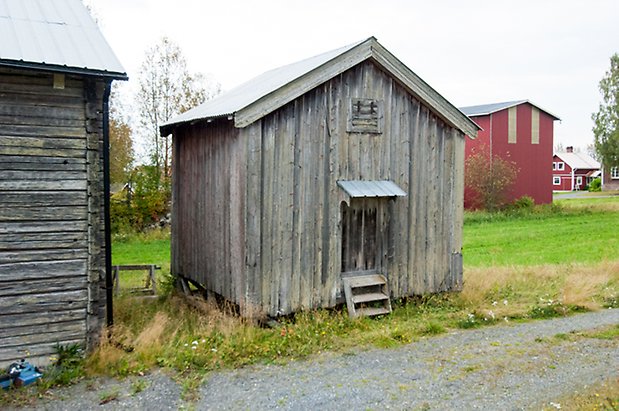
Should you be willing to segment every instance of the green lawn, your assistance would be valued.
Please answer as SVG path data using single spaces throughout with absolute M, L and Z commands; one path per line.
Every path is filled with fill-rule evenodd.
M 466 267 L 480 267 L 522 265 L 555 264 L 575 262 L 592 263 L 619 259 L 619 196 L 611 198 L 594 198 L 554 201 L 560 206 L 553 210 L 547 209 L 523 215 L 512 216 L 506 215 L 490 215 L 478 212 L 466 213 L 464 229 L 464 263 Z M 159 231 L 146 235 L 139 235 L 123 241 L 113 241 L 113 264 L 161 264 L 163 273 L 169 273 L 170 257 L 170 245 L 168 231 Z
M 481 267 L 515 265 L 557 264 L 570 262 L 595 263 L 607 260 L 615 260 L 619 258 L 619 199 L 566 200 L 562 202 L 564 209 L 561 213 L 535 214 L 510 218 L 498 218 L 488 221 L 479 220 L 475 215 L 467 214 L 467 221 L 464 227 L 464 244 L 463 251 L 465 267 Z M 618 205 L 616 211 L 608 205 Z M 583 208 L 593 204 L 593 208 Z

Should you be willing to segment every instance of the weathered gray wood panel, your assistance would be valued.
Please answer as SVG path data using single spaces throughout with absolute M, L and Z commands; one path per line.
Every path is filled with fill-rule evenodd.
M 100 290 L 103 284 L 104 263 L 103 216 L 102 115 L 104 82 L 90 78 L 67 75 L 64 89 L 53 89 L 52 73 L 0 68 L 0 330 L 0 364 L 23 357 L 26 352 L 46 363 L 55 343 L 75 342 L 90 346 L 96 341 L 103 321 L 104 294 Z
M 452 128 L 376 65 L 367 61 L 337 76 L 283 107 L 244 128 L 234 130 L 232 121 L 222 120 L 178 128 L 173 134 L 178 148 L 176 160 L 179 185 L 173 244 L 175 272 L 190 277 L 239 304 L 252 304 L 259 312 L 275 315 L 307 308 L 335 306 L 342 296 L 342 250 L 341 201 L 348 201 L 336 184 L 337 180 L 392 180 L 407 192 L 407 197 L 385 201 L 385 212 L 376 215 L 381 237 L 370 241 L 376 248 L 374 267 L 387 277 L 393 298 L 456 289 L 462 280 L 453 269 L 452 254 L 461 250 L 462 192 L 463 133 Z M 360 99 L 380 103 L 381 133 L 346 132 L 351 102 Z

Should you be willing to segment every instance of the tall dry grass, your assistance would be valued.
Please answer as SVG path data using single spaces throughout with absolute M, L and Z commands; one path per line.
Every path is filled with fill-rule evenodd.
M 460 296 L 466 305 L 482 309 L 496 301 L 496 310 L 499 314 L 508 313 L 513 316 L 524 312 L 541 299 L 558 301 L 563 304 L 580 307 L 591 310 L 599 309 L 607 303 L 608 298 L 611 298 L 619 292 L 619 261 L 609 261 L 597 264 L 572 264 L 529 266 L 466 268 L 464 275 L 464 286 Z

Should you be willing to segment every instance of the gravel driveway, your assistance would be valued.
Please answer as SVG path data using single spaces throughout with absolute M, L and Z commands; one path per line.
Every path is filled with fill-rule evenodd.
M 503 410 L 539 408 L 562 396 L 603 380 L 619 376 L 619 339 L 607 340 L 578 336 L 558 339 L 557 334 L 566 334 L 619 324 L 619 310 L 615 309 L 550 320 L 490 327 L 474 330 L 464 330 L 425 339 L 394 349 L 374 349 L 351 354 L 326 354 L 307 361 L 297 361 L 284 366 L 255 366 L 232 371 L 213 373 L 200 390 L 200 398 L 195 404 L 183 404 L 180 398 L 180 389 L 170 378 L 159 372 L 144 377 L 148 385 L 142 392 L 131 394 L 132 381 L 101 380 L 93 384 L 65 388 L 55 393 L 56 399 L 37 403 L 37 409 L 55 410 L 74 409 L 176 409 L 189 405 L 199 410 L 292 410 L 471 409 L 494 409 Z M 114 389 L 118 391 L 117 399 L 104 405 L 98 405 L 105 393 Z

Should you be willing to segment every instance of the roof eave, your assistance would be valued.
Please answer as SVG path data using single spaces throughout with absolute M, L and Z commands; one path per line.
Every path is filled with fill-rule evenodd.
M 352 67 L 370 57 L 372 52 L 371 42 L 376 40 L 372 37 L 349 50 L 337 56 L 281 87 L 253 102 L 237 111 L 235 117 L 235 126 L 239 128 L 243 128 L 274 111 L 291 101 L 301 96 L 310 90 L 328 81 Z
M 18 60 L 12 60 L 0 59 L 0 66 L 4 67 L 36 70 L 43 71 L 70 74 L 93 76 L 106 78 L 114 80 L 121 80 L 126 81 L 129 79 L 126 73 L 122 72 L 115 72 L 103 70 L 87 68 L 71 67 L 62 65 L 58 65 L 41 63 L 29 62 Z
M 425 104 L 430 107 L 433 112 L 444 121 L 472 138 L 477 137 L 477 132 L 481 129 L 478 125 L 449 102 L 381 45 L 374 37 L 370 38 L 342 54 L 337 56 L 284 86 L 259 99 L 238 111 L 235 116 L 235 127 L 245 127 L 298 97 L 360 63 L 370 58 L 382 67 L 412 94 Z

